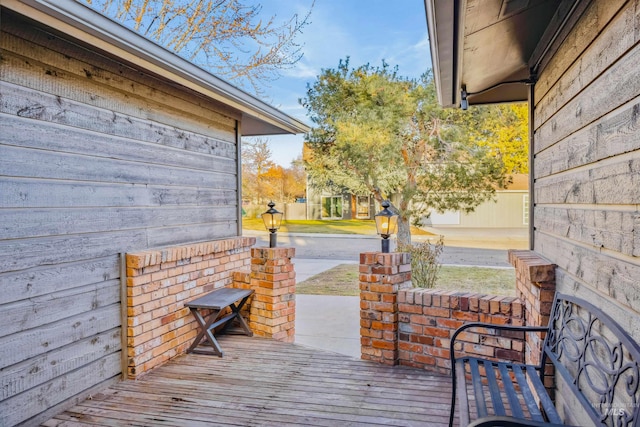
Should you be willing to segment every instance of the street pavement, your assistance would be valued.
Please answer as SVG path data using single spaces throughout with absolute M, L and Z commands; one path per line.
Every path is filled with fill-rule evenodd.
M 528 247 L 526 231 L 518 230 L 473 230 L 466 233 L 449 231 L 445 231 L 444 238 L 444 249 L 439 262 L 445 265 L 466 265 L 510 268 L 507 257 L 507 249 L 524 249 Z M 279 233 L 277 239 L 278 246 L 285 247 L 292 247 L 296 249 L 295 259 L 352 260 L 359 263 L 359 255 L 364 252 L 380 251 L 381 242 L 379 236 L 332 234 L 297 234 Z M 257 237 L 257 246 L 268 246 L 268 232 L 245 231 L 244 235 Z M 422 236 L 413 236 L 413 242 L 423 241 L 427 238 Z M 435 236 L 429 236 L 430 241 L 435 240 Z M 437 232 L 442 230 L 433 230 Z

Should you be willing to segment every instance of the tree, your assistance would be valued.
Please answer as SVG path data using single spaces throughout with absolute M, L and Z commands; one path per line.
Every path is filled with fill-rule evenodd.
M 385 63 L 376 68 L 366 65 L 351 69 L 348 59 L 339 63 L 338 68 L 323 70 L 315 83 L 308 86 L 307 95 L 301 102 L 314 124 L 307 138 L 312 154 L 307 157 L 307 169 L 311 182 L 320 188 L 330 186 L 358 195 L 372 195 L 379 203 L 389 198 L 393 208 L 399 215 L 398 241 L 402 244 L 410 244 L 410 222 L 432 211 L 457 210 L 470 211 L 479 204 L 494 197 L 496 186 L 505 186 L 506 180 L 500 157 L 491 154 L 488 148 L 474 144 L 466 128 L 460 125 L 459 110 L 444 110 L 437 105 L 434 82 L 429 73 L 418 80 L 411 80 L 401 77 Z
M 242 184 L 243 198 L 261 205 L 264 204 L 265 191 L 263 177 L 266 172 L 275 165 L 271 159 L 272 153 L 268 144 L 268 139 L 259 137 L 251 140 L 243 140 L 243 148 L 241 153 L 242 159 Z
M 268 139 L 259 137 L 243 140 L 242 161 L 242 181 L 243 199 L 261 206 L 269 200 L 286 203 L 295 201 L 295 199 L 305 197 L 306 189 L 306 174 L 301 158 L 293 160 L 289 168 L 284 168 L 274 163 L 271 158 L 272 154 Z
M 280 71 L 293 65 L 302 58 L 301 46 L 296 43 L 296 37 L 308 23 L 313 3 L 308 12 L 301 20 L 297 14 L 283 22 L 277 22 L 275 16 L 261 18 L 261 4 L 247 5 L 241 0 L 83 0 L 94 8 L 115 19 L 202 67 L 241 86 L 251 86 L 257 94 L 262 84 L 278 77 Z
M 302 156 L 299 156 L 291 162 L 290 167 L 285 170 L 286 173 L 284 178 L 285 196 L 286 200 L 293 201 L 300 199 L 306 198 L 306 173 Z
M 504 165 L 505 174 L 528 174 L 528 105 L 524 103 L 514 104 L 488 105 L 471 108 L 467 124 L 472 138 L 477 144 L 488 148 L 490 152 L 502 158 Z

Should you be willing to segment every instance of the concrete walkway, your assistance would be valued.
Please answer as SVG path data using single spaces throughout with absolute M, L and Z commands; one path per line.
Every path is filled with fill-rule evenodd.
M 296 321 L 295 342 L 304 346 L 326 350 L 354 357 L 360 359 L 360 298 L 356 296 L 296 295 Z
M 360 359 L 360 318 L 359 297 L 352 296 L 302 295 L 296 294 L 296 329 L 295 342 L 308 347 L 317 348 L 355 357 Z M 356 264 L 357 260 L 309 259 L 294 258 L 293 262 L 296 273 L 296 282 L 302 282 L 318 274 L 342 264 Z

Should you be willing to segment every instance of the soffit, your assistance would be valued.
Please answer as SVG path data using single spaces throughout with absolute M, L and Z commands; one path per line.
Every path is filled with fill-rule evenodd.
M 562 2 L 557 0 L 425 0 L 425 4 L 431 44 L 432 59 L 440 103 L 445 106 L 458 106 L 460 102 L 460 90 L 464 85 L 469 94 L 469 104 L 526 101 L 528 92 L 526 84 L 501 84 L 509 81 L 529 79 L 530 75 L 530 61 Z

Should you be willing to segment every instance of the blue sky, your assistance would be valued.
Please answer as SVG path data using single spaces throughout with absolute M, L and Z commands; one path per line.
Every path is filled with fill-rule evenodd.
M 391 66 L 398 65 L 400 75 L 417 78 L 431 66 L 423 0 L 316 0 L 308 25 L 298 40 L 303 46 L 304 57 L 292 68 L 285 71 L 283 77 L 272 83 L 265 91 L 267 101 L 284 112 L 311 125 L 303 108 L 297 100 L 305 96 L 307 83 L 313 83 L 322 69 L 336 68 L 340 59 L 349 56 L 352 68 L 369 62 L 373 66 L 381 65 L 383 59 Z M 290 136 L 275 136 L 269 137 L 273 161 L 288 168 L 291 161 L 301 154 L 303 135 Z M 311 4 L 312 0 L 262 0 L 263 13 L 285 19 L 296 13 L 304 15 Z

